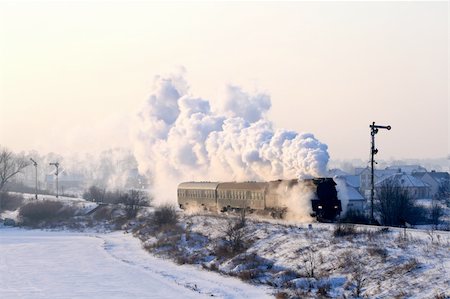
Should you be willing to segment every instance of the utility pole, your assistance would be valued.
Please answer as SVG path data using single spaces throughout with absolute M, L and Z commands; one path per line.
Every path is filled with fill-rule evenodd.
M 37 177 L 38 175 L 37 168 L 38 164 L 37 163 L 34 159 L 30 158 L 30 159 L 32 162 L 35 168 L 35 198 L 37 201 L 38 197 L 38 181 Z
M 378 153 L 378 149 L 375 148 L 375 135 L 378 133 L 379 129 L 384 129 L 391 130 L 391 126 L 390 125 L 386 126 L 376 125 L 374 121 L 370 126 L 371 130 L 371 217 L 370 221 L 375 224 L 374 213 L 374 164 L 376 163 L 374 159 L 374 156 Z
M 56 173 L 55 171 L 56 179 L 56 198 L 58 198 L 58 181 L 59 167 L 59 163 L 57 162 L 53 162 L 55 163 L 49 163 L 49 165 L 52 165 L 56 167 Z

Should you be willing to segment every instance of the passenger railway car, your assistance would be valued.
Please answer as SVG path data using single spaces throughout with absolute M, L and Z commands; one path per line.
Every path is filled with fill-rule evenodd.
M 287 211 L 285 198 L 293 192 L 300 192 L 294 187 L 300 184 L 312 193 L 311 206 L 313 212 L 312 215 L 323 221 L 330 221 L 336 218 L 342 210 L 340 201 L 337 196 L 336 184 L 332 178 L 315 178 L 317 179 L 300 180 L 281 180 L 266 182 L 186 182 L 179 184 L 177 192 L 180 209 L 201 208 L 205 210 L 225 212 L 225 211 L 246 209 L 251 212 L 267 213 L 277 218 L 282 218 Z

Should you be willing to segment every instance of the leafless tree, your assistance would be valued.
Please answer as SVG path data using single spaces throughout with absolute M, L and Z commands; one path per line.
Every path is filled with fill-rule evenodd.
M 317 267 L 317 251 L 314 247 L 310 246 L 311 247 L 306 248 L 302 255 L 302 258 L 304 265 L 305 272 L 307 277 L 311 278 L 315 278 L 315 271 Z
M 439 202 L 433 202 L 430 212 L 431 224 L 432 224 L 434 229 L 437 229 L 440 223 L 440 218 L 444 215 L 443 210 Z
M 406 221 L 409 223 L 417 221 L 422 217 L 420 209 L 414 206 L 413 200 L 407 189 L 403 187 L 393 180 L 386 180 L 377 191 L 377 209 L 381 218 L 382 225 L 404 225 Z
M 363 289 L 366 285 L 367 283 L 367 279 L 364 265 L 360 263 L 356 263 L 352 268 L 352 272 L 351 276 L 354 286 L 355 287 L 353 292 L 354 296 L 358 298 L 362 295 Z
M 149 197 L 144 192 L 136 190 L 132 190 L 128 192 L 123 194 L 120 198 L 120 203 L 124 205 L 125 207 L 126 215 L 128 219 L 130 219 L 136 217 L 137 213 L 141 207 L 149 205 L 150 201 Z
M 2 191 L 5 186 L 10 179 L 22 171 L 22 170 L 30 164 L 25 158 L 16 156 L 12 152 L 5 148 L 1 148 L 0 153 L 0 191 Z
M 104 200 L 106 192 L 105 188 L 101 188 L 96 186 L 91 186 L 83 195 L 84 199 L 89 200 L 95 202 L 104 202 Z

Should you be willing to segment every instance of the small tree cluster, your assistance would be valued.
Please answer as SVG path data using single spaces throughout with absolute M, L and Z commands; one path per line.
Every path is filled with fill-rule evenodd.
M 8 181 L 17 174 L 19 173 L 26 167 L 30 164 L 24 157 L 16 156 L 12 152 L 5 148 L 0 148 L 0 191 L 2 191 Z
M 47 222 L 51 221 L 64 220 L 74 216 L 76 211 L 74 207 L 67 206 L 60 202 L 54 201 L 45 200 L 43 201 L 39 201 L 31 202 L 27 204 L 20 208 L 19 212 L 19 216 L 22 220 L 24 224 L 29 225 L 34 225 L 38 224 L 42 222 Z
M 119 203 L 122 197 L 124 192 L 117 190 L 111 191 L 106 189 L 106 188 L 95 186 L 90 186 L 83 194 L 83 198 L 90 201 L 101 203 L 110 203 L 114 204 Z
M 0 206 L 1 210 L 6 210 L 13 211 L 22 206 L 24 199 L 22 195 L 17 194 L 13 194 L 6 192 L 0 192 Z
M 144 206 L 148 206 L 150 201 L 148 197 L 144 192 L 136 190 L 130 190 L 129 192 L 123 193 L 119 198 L 119 202 L 117 203 L 123 204 L 125 208 L 126 215 L 128 219 L 135 218 L 140 208 Z
M 83 193 L 83 198 L 94 202 L 114 204 L 120 204 L 124 206 L 126 214 L 126 218 L 130 219 L 135 218 L 140 208 L 144 206 L 149 206 L 151 202 L 151 198 L 145 192 L 138 190 L 131 190 L 124 192 L 119 190 L 111 191 L 95 186 L 91 186 L 88 190 Z

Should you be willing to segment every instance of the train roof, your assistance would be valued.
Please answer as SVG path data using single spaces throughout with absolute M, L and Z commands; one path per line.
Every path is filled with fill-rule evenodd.
M 219 183 L 217 182 L 183 182 L 178 185 L 178 189 L 189 189 L 208 190 L 216 190 L 217 187 Z
M 217 190 L 227 190 L 231 189 L 238 190 L 243 190 L 243 189 L 247 190 L 251 190 L 258 191 L 265 190 L 267 186 L 267 183 L 263 182 L 225 182 L 223 183 L 219 183 Z

